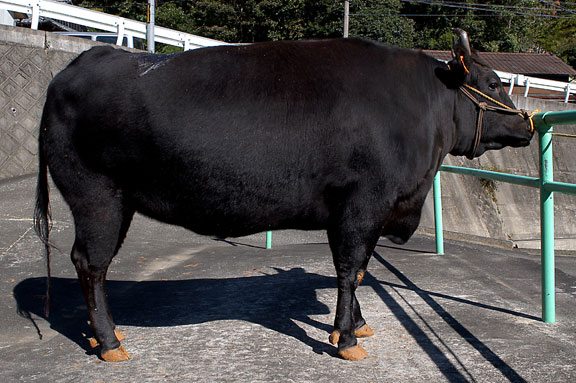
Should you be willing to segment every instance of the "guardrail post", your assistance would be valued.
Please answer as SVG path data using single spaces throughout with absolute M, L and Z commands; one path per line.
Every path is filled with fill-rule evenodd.
M 147 45 L 147 51 L 150 53 L 155 53 L 155 0 L 148 0 L 147 7 L 146 33 Z
M 439 255 L 444 255 L 443 227 L 442 216 L 441 188 L 440 175 L 440 171 L 438 171 L 434 177 L 433 188 L 434 210 L 435 227 L 436 249 L 436 253 Z
M 38 1 L 32 3 L 32 12 L 31 29 L 33 29 L 38 30 L 40 13 L 40 6 Z
M 513 91 L 516 79 L 517 79 L 517 76 L 513 74 L 510 80 L 510 84 L 508 94 L 511 95 L 513 94 Z
M 540 158 L 540 203 L 541 225 L 541 257 L 542 279 L 541 283 L 542 289 L 542 320 L 547 323 L 553 323 L 556 321 L 555 316 L 555 272 L 554 249 L 554 203 L 553 192 L 547 187 L 547 183 L 553 181 L 552 133 L 553 128 L 542 121 L 539 132 Z
M 125 24 L 123 19 L 122 18 L 118 18 L 117 25 L 117 36 L 116 45 L 121 46 L 122 44 L 125 32 Z
M 524 97 L 528 97 L 530 86 L 530 80 L 528 77 L 525 82 L 525 86 Z
M 266 249 L 271 249 L 272 247 L 272 231 L 267 231 L 266 234 Z

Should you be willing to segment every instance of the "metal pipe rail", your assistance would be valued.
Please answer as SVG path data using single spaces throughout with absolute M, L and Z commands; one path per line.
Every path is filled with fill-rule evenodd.
M 536 89 L 548 90 L 565 94 L 564 95 L 564 103 L 568 103 L 570 96 L 576 95 L 576 87 L 569 82 L 564 82 L 539 78 L 518 74 L 509 73 L 495 70 L 496 73 L 500 78 L 502 82 L 509 85 L 508 95 L 511 95 L 515 86 L 520 86 L 524 87 L 524 97 L 528 97 L 531 88 Z
M 531 187 L 539 188 L 540 192 L 541 253 L 542 320 L 547 323 L 552 323 L 556 321 L 555 312 L 554 233 L 554 193 L 559 192 L 567 194 L 576 195 L 576 184 L 553 181 L 553 159 L 552 144 L 553 126 L 558 125 L 576 124 L 576 111 L 563 111 L 559 112 L 546 112 L 535 114 L 534 121 L 539 137 L 540 174 L 538 178 L 464 167 L 442 165 L 434 178 L 434 207 L 435 217 L 441 217 L 435 219 L 436 243 L 436 252 L 444 255 L 441 199 L 440 171 L 455 173 Z
M 118 36 L 117 45 L 121 45 L 124 36 L 130 36 L 146 40 L 146 23 L 87 9 L 81 7 L 45 0 L 0 0 L 0 9 L 27 14 L 31 15 L 32 29 L 38 29 L 40 17 L 51 18 L 85 26 L 91 28 L 116 33 Z M 165 28 L 155 26 L 155 41 L 161 43 L 181 47 L 186 50 L 202 47 L 228 44 L 225 42 Z

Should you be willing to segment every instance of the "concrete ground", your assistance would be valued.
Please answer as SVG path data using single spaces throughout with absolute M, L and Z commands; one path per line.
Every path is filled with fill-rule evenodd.
M 45 266 L 39 241 L 34 235 L 31 218 L 35 179 L 28 177 L 0 183 L 0 382 L 390 382 L 575 382 L 576 374 L 576 258 L 572 255 L 557 256 L 557 324 L 544 324 L 540 319 L 540 266 L 538 252 L 469 245 L 463 242 L 446 243 L 446 256 L 435 256 L 433 239 L 419 235 L 402 247 L 383 240 L 379 243 L 364 282 L 357 294 L 367 320 L 377 334 L 360 342 L 370 355 L 361 362 L 348 362 L 335 357 L 335 348 L 326 341 L 332 328 L 336 295 L 334 272 L 325 236 L 321 233 L 287 232 L 275 233 L 273 250 L 263 250 L 264 235 L 236 239 L 224 243 L 137 216 L 131 228 L 126 243 L 110 269 L 108 289 L 115 321 L 128 337 L 124 343 L 133 360 L 115 364 L 101 362 L 88 346 L 85 308 L 68 254 L 73 238 L 73 225 L 63 202 L 53 190 L 54 244 L 59 248 L 53 254 L 53 311 L 48 321 L 42 315 L 42 299 L 45 283 Z

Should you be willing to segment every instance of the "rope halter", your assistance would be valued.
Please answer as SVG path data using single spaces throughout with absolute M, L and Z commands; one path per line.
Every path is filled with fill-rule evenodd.
M 536 110 L 530 112 L 523 109 L 515 109 L 489 96 L 477 89 L 469 85 L 465 84 L 458 89 L 478 107 L 478 115 L 473 147 L 471 151 L 471 158 L 475 157 L 481 138 L 483 126 L 484 111 L 492 111 L 505 114 L 514 114 L 518 115 L 529 122 L 529 132 L 533 133 L 535 129 L 534 125 L 533 116 L 540 111 Z M 495 105 L 491 105 L 487 102 L 479 100 L 473 93 L 475 93 Z

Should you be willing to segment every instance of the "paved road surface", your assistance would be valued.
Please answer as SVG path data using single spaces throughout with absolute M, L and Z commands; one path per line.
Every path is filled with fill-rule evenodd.
M 370 355 L 361 362 L 346 362 L 335 357 L 335 348 L 326 342 L 332 326 L 336 296 L 334 272 L 324 233 L 276 232 L 274 249 L 263 250 L 264 235 L 236 239 L 229 242 L 217 241 L 137 216 L 124 246 L 109 271 L 109 295 L 116 323 L 128 336 L 124 343 L 134 359 L 117 365 L 101 362 L 88 347 L 85 308 L 68 254 L 73 237 L 73 224 L 63 203 L 56 194 L 53 203 L 55 253 L 53 263 L 53 313 L 48 321 L 41 314 L 46 271 L 40 245 L 32 230 L 31 213 L 35 180 L 29 177 L 0 183 L 0 382 L 428 382 L 576 382 L 576 256 L 557 257 L 557 323 L 552 325 L 540 322 L 539 253 L 448 242 L 445 256 L 435 256 L 432 238 L 416 237 L 403 247 L 381 240 L 358 295 L 365 317 L 377 334 L 360 342 Z

